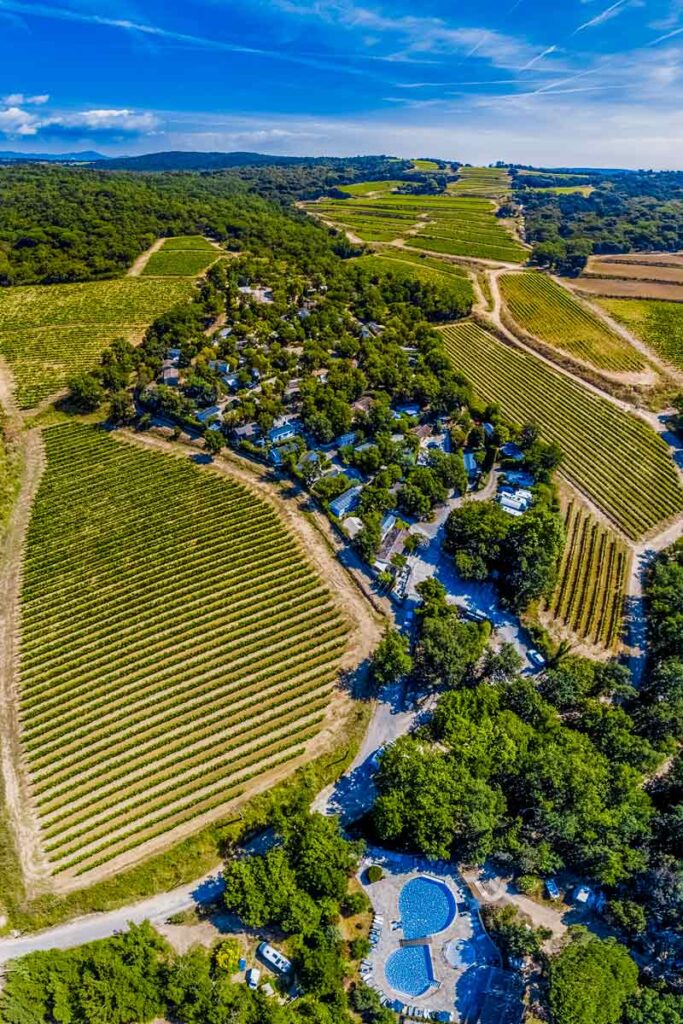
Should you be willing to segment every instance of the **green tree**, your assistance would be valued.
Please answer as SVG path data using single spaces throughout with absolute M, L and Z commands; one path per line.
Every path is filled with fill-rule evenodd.
M 397 630 L 387 628 L 373 656 L 372 670 L 376 682 L 380 687 L 409 675 L 412 670 L 413 662 L 410 652 L 410 643 L 408 637 Z
M 562 952 L 551 961 L 549 999 L 554 1024 L 619 1024 L 622 1020 L 626 1006 L 637 990 L 638 969 L 625 948 L 613 939 L 601 940 L 590 936 L 583 928 Z
M 69 382 L 69 400 L 75 408 L 83 412 L 95 411 L 101 404 L 104 399 L 104 390 L 98 378 L 93 373 L 82 373 L 72 378 Z

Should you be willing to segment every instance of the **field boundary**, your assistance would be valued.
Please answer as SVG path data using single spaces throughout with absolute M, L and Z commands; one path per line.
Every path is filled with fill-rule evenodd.
M 32 800 L 28 770 L 23 752 L 19 711 L 19 648 L 21 632 L 21 616 L 20 597 L 22 578 L 22 561 L 26 535 L 36 494 L 45 468 L 45 459 L 38 429 L 23 432 L 23 464 L 20 491 L 15 501 L 1 551 L 0 582 L 0 704 L 2 711 L 2 733 L 0 737 L 6 808 L 21 862 L 24 884 L 29 897 L 46 890 L 50 872 L 42 847 L 39 822 Z

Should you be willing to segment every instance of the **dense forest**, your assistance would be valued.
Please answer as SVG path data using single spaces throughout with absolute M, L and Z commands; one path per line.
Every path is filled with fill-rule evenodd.
M 514 198 L 523 205 L 527 241 L 534 243 L 534 261 L 570 273 L 580 271 L 591 254 L 654 250 L 678 251 L 683 247 L 683 172 L 634 172 L 597 179 L 593 177 L 577 178 L 577 184 L 591 183 L 596 186 L 590 195 L 535 191 L 533 187 L 554 187 L 568 184 L 565 179 L 518 176 L 514 179 Z
M 288 255 L 302 248 L 328 250 L 327 232 L 293 209 L 285 216 L 272 205 L 248 191 L 247 185 L 227 173 L 214 175 L 140 175 L 112 174 L 72 168 L 32 165 L 0 168 L 0 285 L 66 282 L 118 276 L 160 235 L 207 234 L 227 243 L 229 249 L 249 248 L 265 255 L 272 253 Z

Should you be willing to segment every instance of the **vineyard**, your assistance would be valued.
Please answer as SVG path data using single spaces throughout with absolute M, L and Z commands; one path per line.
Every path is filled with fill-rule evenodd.
M 616 334 L 593 313 L 567 291 L 544 274 L 526 272 L 519 274 L 505 274 L 500 279 L 501 292 L 510 314 L 519 327 L 545 342 L 599 368 L 612 371 L 637 371 L 644 368 L 644 358 L 626 340 Z
M 667 445 L 644 421 L 623 411 L 564 374 L 555 371 L 535 357 L 503 344 L 475 324 L 469 322 L 443 329 L 446 347 L 457 369 L 469 378 L 479 396 L 486 401 L 500 403 L 504 415 L 519 424 L 532 420 L 538 423 L 546 440 L 557 442 L 565 453 L 561 472 L 600 507 L 629 538 L 638 539 L 683 510 L 683 491 Z
M 646 300 L 642 299 L 629 300 L 613 299 L 602 299 L 599 304 L 616 320 L 623 324 L 664 359 L 678 368 L 683 369 L 683 304 L 674 302 Z
M 602 524 L 577 500 L 569 500 L 565 509 L 566 544 L 558 576 L 558 583 L 554 593 L 546 608 L 546 613 L 553 626 L 560 624 L 581 639 L 612 652 L 619 648 L 622 627 L 627 577 L 631 556 L 627 545 L 611 530 Z
M 464 195 L 479 195 L 494 198 L 503 197 L 510 190 L 510 176 L 507 170 L 503 168 L 473 167 L 462 166 L 458 171 L 458 180 L 448 186 L 449 193 Z
M 191 281 L 169 281 L 128 277 L 116 280 L 77 284 L 7 288 L 0 289 L 0 354 L 8 361 L 14 378 L 17 400 L 21 408 L 30 408 L 65 386 L 70 376 L 95 365 L 102 351 L 118 336 L 136 340 L 156 317 L 177 303 L 189 300 L 195 289 Z
M 62 424 L 43 431 L 48 461 L 29 525 L 22 588 L 21 707 L 22 739 L 45 850 L 54 872 L 78 875 L 221 808 L 287 763 L 301 758 L 317 735 L 328 709 L 348 631 L 331 598 L 272 508 L 237 483 L 172 456 L 141 449 L 83 424 Z
M 370 198 L 355 198 L 347 200 L 328 200 L 307 204 L 307 209 L 344 228 L 366 241 L 395 241 L 402 238 L 409 247 L 440 253 L 516 263 L 526 260 L 526 251 L 494 213 L 494 205 L 487 199 L 477 197 L 389 195 Z
M 152 254 L 142 272 L 144 277 L 197 277 L 219 258 L 219 251 L 206 239 L 201 236 L 179 236 L 165 240 L 160 250 Z

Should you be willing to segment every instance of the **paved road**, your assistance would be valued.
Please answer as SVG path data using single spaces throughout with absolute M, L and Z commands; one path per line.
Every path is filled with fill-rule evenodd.
M 428 538 L 428 543 L 410 558 L 412 573 L 405 606 L 402 613 L 403 619 L 420 601 L 416 588 L 421 581 L 433 576 L 446 586 L 449 601 L 469 610 L 484 613 L 495 629 L 495 639 L 499 644 L 511 643 L 523 659 L 523 670 L 532 671 L 533 667 L 528 657 L 530 646 L 529 639 L 518 618 L 502 609 L 495 586 L 490 583 L 480 583 L 463 580 L 455 570 L 452 558 L 442 550 L 446 521 L 451 510 L 461 506 L 464 501 L 482 501 L 491 499 L 497 491 L 500 473 L 495 470 L 482 490 L 470 493 L 466 498 L 452 498 L 430 524 L 420 524 L 419 528 Z
M 211 902 L 222 892 L 223 882 L 219 873 L 215 872 L 192 883 L 118 910 L 85 916 L 43 932 L 33 933 L 17 938 L 0 939 L 0 964 L 12 959 L 37 950 L 64 949 L 107 937 L 126 929 L 129 923 L 140 923 L 146 920 L 159 924 L 172 915 L 194 907 L 198 904 Z

